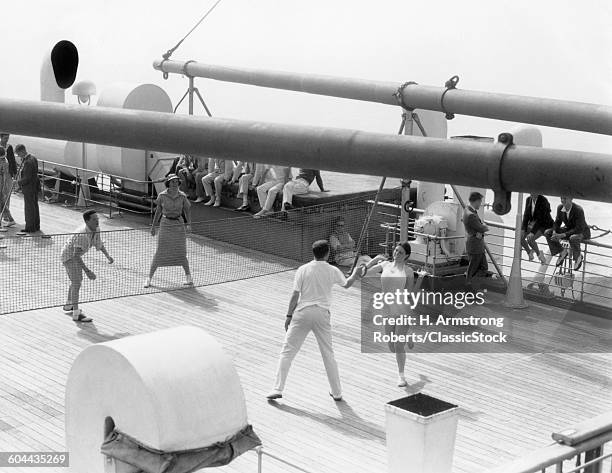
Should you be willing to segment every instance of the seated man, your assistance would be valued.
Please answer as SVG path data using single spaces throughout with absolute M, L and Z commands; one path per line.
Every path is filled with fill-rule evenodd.
M 585 220 L 584 210 L 578 205 L 574 203 L 571 197 L 561 196 L 561 203 L 558 207 L 555 221 L 552 228 L 545 231 L 545 236 L 548 242 L 551 253 L 553 256 L 560 253 L 556 266 L 560 266 L 567 255 L 567 250 L 563 249 L 559 240 L 569 240 L 572 251 L 574 262 L 574 270 L 576 271 L 580 269 L 583 259 L 580 244 L 583 240 L 589 239 L 591 235 L 590 230 Z
M 208 163 L 208 173 L 201 180 L 206 196 L 209 197 L 209 201 L 204 204 L 208 206 L 215 204 L 217 200 L 212 186 L 216 178 L 225 174 L 225 160 L 212 158 L 209 158 Z M 220 206 L 220 193 L 218 196 Z
M 237 208 L 236 211 L 246 211 L 250 210 L 248 199 L 249 189 L 255 187 L 255 188 L 264 183 L 264 179 L 267 172 L 266 165 L 250 162 L 244 163 L 240 161 L 234 172 L 232 182 L 238 182 L 239 189 L 238 192 L 237 197 L 242 197 L 242 205 Z M 239 166 L 243 172 L 240 176 L 238 172 Z
M 229 182 L 233 175 L 235 165 L 234 161 L 230 160 L 225 160 L 222 166 L 223 170 L 221 174 L 217 175 L 214 180 L 215 192 L 215 196 L 214 207 L 221 207 L 221 198 L 223 185 L 227 182 Z M 205 205 L 209 205 L 208 203 Z
M 272 208 L 278 194 L 286 183 L 290 181 L 291 177 L 291 167 L 276 166 L 272 166 L 268 173 L 270 176 L 270 180 L 257 187 L 257 192 L 261 210 L 254 215 L 254 218 L 260 218 L 272 214 L 273 212 Z
M 316 179 L 317 184 L 321 192 L 327 192 L 323 187 L 323 182 L 319 170 L 307 169 L 300 169 L 299 175 L 294 180 L 287 183 L 283 189 L 283 196 L 282 209 L 286 211 L 292 209 L 292 200 L 294 195 L 306 194 L 311 183 Z
M 193 194 L 195 193 L 195 182 L 194 171 L 197 165 L 195 158 L 189 155 L 184 155 L 179 159 L 174 173 L 180 178 L 180 190 L 193 198 Z
M 548 200 L 542 195 L 532 193 L 527 199 L 523 216 L 521 236 L 521 244 L 527 253 L 530 261 L 534 260 L 534 255 L 537 255 L 542 264 L 546 264 L 546 259 L 542 251 L 540 251 L 536 240 L 542 236 L 547 229 L 552 227 L 554 222 L 550 214 L 551 210 Z
M 194 178 L 195 182 L 195 192 L 196 198 L 195 203 L 199 203 L 205 201 L 205 191 L 202 183 L 202 179 L 208 174 L 208 164 L 210 159 L 202 156 L 197 158 L 197 166 L 193 173 Z
M 351 236 L 345 227 L 345 219 L 342 217 L 338 217 L 335 222 L 334 229 L 329 238 L 331 253 L 334 262 L 340 266 L 352 266 L 357 252 L 356 253 L 355 243 Z M 372 260 L 368 255 L 362 255 L 358 257 L 357 265 L 366 264 Z

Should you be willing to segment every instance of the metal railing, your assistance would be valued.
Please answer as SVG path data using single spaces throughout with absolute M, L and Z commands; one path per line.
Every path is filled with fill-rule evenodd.
M 292 469 L 304 473 L 315 473 L 312 471 L 304 468 L 288 461 L 280 457 L 270 453 L 264 450 L 262 445 L 254 449 L 257 455 L 258 463 L 258 473 L 263 473 L 263 457 L 264 455 L 275 460 Z
M 123 176 L 109 174 L 90 169 L 39 159 L 39 174 L 42 184 L 42 192 L 48 202 L 59 202 L 66 197 L 64 204 L 68 206 L 71 199 L 74 206 L 96 204 L 107 208 L 109 218 L 113 218 L 113 212 L 119 214 L 123 211 L 145 214 L 154 212 L 154 182 L 134 179 Z M 126 182 L 145 188 L 147 192 L 140 194 L 125 192 L 123 188 Z M 52 188 L 45 183 L 50 179 L 55 179 L 55 184 Z M 62 191 L 62 182 L 70 188 L 70 192 Z M 96 182 L 95 186 L 88 183 L 92 176 Z M 47 199 L 47 194 L 53 196 Z
M 525 455 L 521 458 L 510 463 L 494 469 L 488 473 L 602 473 L 612 471 L 612 453 L 610 449 L 612 445 L 612 425 L 610 421 L 610 413 L 589 420 L 558 433 L 551 435 L 557 442 Z
M 538 295 L 570 301 L 585 302 L 609 308 L 612 304 L 612 245 L 592 239 L 583 241 L 581 247 L 583 261 L 579 271 L 573 271 L 573 261 L 568 256 L 560 267 L 556 267 L 556 262 L 550 254 L 545 238 L 540 238 L 540 251 L 545 251 L 547 263 L 542 265 L 538 260 L 530 261 L 523 250 L 521 264 L 523 286 L 526 290 Z M 514 254 L 515 234 L 515 227 L 485 220 L 486 225 L 501 231 L 502 243 L 490 245 L 492 255 L 505 276 L 510 276 Z M 425 266 L 434 276 L 439 260 L 447 261 L 438 252 L 438 242 L 462 237 L 443 237 L 424 234 L 407 229 L 407 235 L 419 236 L 428 243 L 433 242 L 434 254 L 425 254 L 417 249 L 413 249 L 413 254 L 425 257 Z M 380 244 L 388 250 L 400 240 L 400 226 L 396 220 L 379 224 L 387 232 L 386 241 Z M 397 218 L 396 214 L 389 213 L 390 209 L 401 210 L 401 205 L 379 202 L 377 205 L 384 209 L 378 214 Z M 425 210 L 414 208 L 413 213 L 424 214 Z M 412 226 L 417 219 L 409 218 L 408 227 Z M 373 205 L 373 200 L 367 202 Z

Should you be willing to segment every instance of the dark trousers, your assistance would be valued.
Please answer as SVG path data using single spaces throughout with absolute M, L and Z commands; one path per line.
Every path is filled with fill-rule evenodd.
M 473 254 L 468 254 L 469 263 L 466 275 L 466 282 L 470 283 L 472 278 L 477 275 L 482 275 L 488 271 L 488 265 L 485 252 L 481 253 Z
M 22 189 L 24 201 L 25 227 L 24 231 L 29 232 L 35 232 L 40 230 L 40 221 L 38 201 L 38 191 L 25 188 Z
M 573 255 L 573 259 L 576 260 L 581 252 L 581 243 L 584 239 L 584 236 L 581 234 L 573 234 L 568 238 L 570 246 L 572 250 Z M 551 237 L 553 233 L 553 229 L 547 229 L 544 234 L 546 238 L 552 255 L 554 256 L 560 253 L 563 249 L 560 240 L 552 240 Z
M 534 235 L 534 240 L 532 243 L 528 243 L 526 237 L 529 232 L 522 231 L 521 236 L 521 244 L 524 250 L 528 253 L 532 250 L 536 252 L 537 255 L 539 255 L 539 248 L 536 241 L 534 241 L 543 236 L 542 230 L 538 230 Z

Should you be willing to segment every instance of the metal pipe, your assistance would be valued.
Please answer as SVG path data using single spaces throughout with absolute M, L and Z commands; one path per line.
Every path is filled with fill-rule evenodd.
M 264 87 L 281 89 L 398 106 L 401 102 L 411 108 L 429 110 L 568 129 L 608 135 L 612 135 L 612 107 L 603 105 L 515 95 L 465 90 L 456 88 L 448 90 L 444 87 L 437 87 L 414 84 L 410 84 L 402 88 L 400 83 L 338 77 L 323 75 L 231 67 L 198 63 L 194 61 L 155 60 L 152 67 L 165 73 L 172 73 Z M 400 97 L 395 96 L 401 88 Z
M 180 115 L 158 112 L 79 106 L 8 99 L 0 99 L 0 129 L 13 133 L 128 148 L 213 156 L 223 159 L 263 162 L 286 166 L 294 166 L 340 172 L 402 178 L 408 175 L 415 179 L 433 182 L 451 182 L 455 184 L 521 192 L 535 192 L 547 195 L 563 195 L 612 203 L 612 156 L 595 153 L 512 145 L 506 148 L 498 143 L 463 141 L 393 135 L 360 131 Z

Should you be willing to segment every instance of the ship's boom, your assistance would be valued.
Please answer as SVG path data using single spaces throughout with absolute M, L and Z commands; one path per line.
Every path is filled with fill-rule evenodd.
M 490 188 L 499 191 L 535 192 L 547 195 L 566 195 L 584 199 L 612 202 L 612 156 L 596 153 L 512 145 L 507 147 L 502 144 L 393 135 L 351 130 L 179 115 L 168 113 L 79 106 L 9 99 L 0 99 L 0 130 L 18 134 L 154 151 L 180 153 L 283 165 L 288 165 L 347 173 L 385 176 Z
M 415 109 L 422 109 L 501 120 L 603 134 L 612 135 L 612 107 L 603 105 L 533 97 L 450 88 L 411 84 L 401 88 L 401 83 L 337 77 L 322 75 L 232 67 L 204 64 L 193 61 L 155 60 L 152 67 L 165 73 L 173 73 L 263 87 L 281 89 L 398 106 L 402 104 Z

